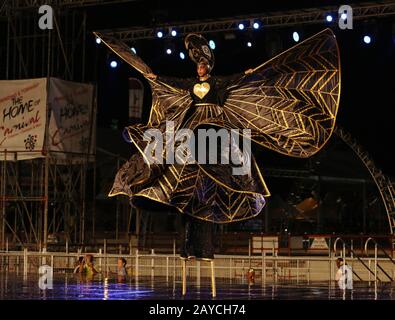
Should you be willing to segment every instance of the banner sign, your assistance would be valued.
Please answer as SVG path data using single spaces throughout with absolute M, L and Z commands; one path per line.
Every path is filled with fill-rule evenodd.
M 49 150 L 53 152 L 53 156 L 62 159 L 68 159 L 81 160 L 89 154 L 93 154 L 94 150 L 95 136 L 95 110 L 93 110 L 93 101 L 94 89 L 93 85 L 66 81 L 55 78 L 51 78 L 48 102 L 51 110 L 49 126 Z M 89 160 L 93 160 L 92 156 Z
M 38 78 L 40 79 L 18 80 L 0 80 L 0 160 L 18 160 L 23 160 L 43 157 L 43 153 L 46 118 L 47 94 L 47 82 L 46 78 Z
M 129 119 L 134 119 L 132 120 L 138 119 L 140 120 L 142 116 L 143 101 L 144 95 L 144 87 L 140 80 L 139 80 L 135 78 L 129 78 Z
M 313 237 L 315 238 L 310 238 L 311 243 L 310 245 L 310 249 L 323 249 L 325 250 L 329 249 L 327 241 L 330 240 L 324 237 Z

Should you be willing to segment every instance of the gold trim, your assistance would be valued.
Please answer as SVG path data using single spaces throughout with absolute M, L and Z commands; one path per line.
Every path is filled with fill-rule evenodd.
M 218 106 L 217 104 L 211 103 L 197 103 L 193 104 L 193 106 Z

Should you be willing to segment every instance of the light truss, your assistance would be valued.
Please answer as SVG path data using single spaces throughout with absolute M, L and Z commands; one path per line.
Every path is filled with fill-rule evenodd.
M 131 2 L 135 2 L 138 0 L 10 0 L 10 7 L 14 9 L 30 9 L 37 8 L 42 5 L 50 5 L 56 7 L 80 7 L 93 6 L 114 4 Z M 6 3 L 7 1 L 3 2 Z
M 390 179 L 390 178 L 383 174 L 381 170 L 377 168 L 371 157 L 363 147 L 359 145 L 355 139 L 351 137 L 351 135 L 342 128 L 336 127 L 335 132 L 355 153 L 365 165 L 372 177 L 380 193 L 387 215 L 391 234 L 395 235 L 395 190 L 394 185 Z
M 189 33 L 205 33 L 231 31 L 238 30 L 238 24 L 259 20 L 262 25 L 266 28 L 281 27 L 309 24 L 320 24 L 325 23 L 326 14 L 337 14 L 339 6 L 328 6 L 326 7 L 314 8 L 282 12 L 276 12 L 260 14 L 241 16 L 229 18 L 223 18 L 199 21 L 190 21 L 183 23 L 168 23 L 149 28 L 150 27 L 134 27 L 118 31 L 110 30 L 101 30 L 99 32 L 111 35 L 125 41 L 131 41 L 143 39 L 151 39 L 156 38 L 156 32 L 160 29 L 166 30 L 173 27 L 177 29 L 178 35 L 185 35 Z M 353 10 L 353 20 L 359 20 L 377 17 L 383 17 L 395 15 L 395 3 L 383 2 L 378 3 L 371 3 L 350 5 Z

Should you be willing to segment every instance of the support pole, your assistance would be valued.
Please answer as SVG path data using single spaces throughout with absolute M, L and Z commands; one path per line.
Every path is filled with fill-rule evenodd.
M 2 250 L 4 246 L 5 232 L 5 217 L 6 213 L 5 208 L 6 186 L 6 175 L 7 155 L 7 150 L 5 150 L 4 153 L 4 159 L 2 169 L 2 184 L 1 197 L 2 195 L 1 210 L 2 208 L 1 215 L 0 224 L 1 224 L 0 228 L 1 236 L 1 247 L 0 247 Z
M 214 259 L 210 260 L 211 272 L 211 277 L 212 293 L 212 297 L 215 298 L 216 296 L 216 288 L 215 275 L 215 271 L 214 260 L 212 260 Z
M 49 194 L 48 190 L 49 178 L 49 157 L 48 150 L 47 148 L 47 153 L 45 159 L 45 165 L 44 184 L 44 188 L 45 192 L 44 197 L 44 215 L 43 236 L 43 246 L 46 250 L 47 246 L 47 242 L 48 234 L 47 236 L 48 228 L 48 200 Z
M 43 239 L 43 244 L 44 248 L 47 248 L 48 210 L 48 200 L 49 194 L 48 190 L 49 176 L 49 145 L 48 141 L 49 123 L 49 115 L 50 113 L 48 99 L 46 105 L 46 131 L 45 129 L 46 135 L 44 141 L 45 158 L 44 177 L 44 208 Z M 49 28 L 48 33 L 48 44 L 47 77 L 47 83 L 46 87 L 48 95 L 50 88 L 50 76 L 51 72 L 50 67 L 51 45 L 51 31 Z
M 362 199 L 363 205 L 362 212 L 363 210 L 363 225 L 362 229 L 364 234 L 366 234 L 367 228 L 366 221 L 367 223 L 367 212 L 366 187 L 366 181 L 364 181 L 362 185 L 363 189 L 362 191 L 363 193 Z
M 8 81 L 9 77 L 9 71 L 10 65 L 9 67 L 10 57 L 10 40 L 11 36 L 10 29 L 10 20 L 12 19 L 10 11 L 7 5 L 6 9 L 7 13 L 7 42 L 6 65 L 6 77 L 5 77 Z
M 135 231 L 137 239 L 137 241 L 139 241 L 140 231 L 141 212 L 140 209 L 136 208 L 136 227 Z
M 186 293 L 186 259 L 182 259 L 182 295 L 184 296 Z
M 85 235 L 84 231 L 85 227 L 85 220 L 86 200 L 86 177 L 87 165 L 87 161 L 88 160 L 84 159 L 81 169 L 82 169 L 81 176 L 81 188 L 82 204 L 82 208 L 80 224 L 80 242 L 84 245 Z

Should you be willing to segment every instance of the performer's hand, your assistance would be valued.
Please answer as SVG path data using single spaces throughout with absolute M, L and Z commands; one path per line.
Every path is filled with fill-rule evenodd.
M 146 77 L 150 79 L 156 80 L 157 77 L 158 76 L 152 73 L 148 73 L 147 75 L 146 73 Z
M 247 76 L 248 75 L 254 72 L 254 69 L 249 69 L 244 72 Z

